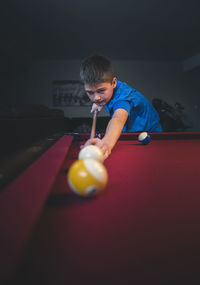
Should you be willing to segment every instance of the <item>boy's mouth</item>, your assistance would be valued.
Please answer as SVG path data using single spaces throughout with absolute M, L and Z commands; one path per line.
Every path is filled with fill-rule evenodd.
M 99 101 L 94 103 L 99 106 L 103 106 L 105 103 L 105 101 Z

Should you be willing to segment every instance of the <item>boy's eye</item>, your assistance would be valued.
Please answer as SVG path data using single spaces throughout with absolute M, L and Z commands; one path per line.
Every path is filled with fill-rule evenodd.
M 93 92 L 86 91 L 87 95 L 92 96 L 93 94 Z

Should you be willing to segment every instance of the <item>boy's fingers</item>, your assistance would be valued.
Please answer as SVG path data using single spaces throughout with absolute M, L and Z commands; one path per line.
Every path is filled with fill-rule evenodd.
M 104 159 L 106 159 L 109 155 L 107 150 L 104 154 Z
M 98 144 L 99 141 L 102 141 L 98 138 L 93 138 L 88 140 L 87 140 L 85 144 L 80 146 L 81 149 L 86 146 L 91 145 L 91 144 L 94 145 Z
M 101 140 L 98 138 L 92 138 L 90 139 L 89 140 L 90 144 L 95 144 L 99 142 Z
M 94 113 L 92 112 L 96 111 L 100 112 L 102 110 L 103 106 L 98 106 L 98 105 L 94 103 L 92 106 L 91 111 L 89 112 Z
M 95 103 L 92 105 L 91 112 L 92 113 L 96 110 L 98 110 L 98 107 Z

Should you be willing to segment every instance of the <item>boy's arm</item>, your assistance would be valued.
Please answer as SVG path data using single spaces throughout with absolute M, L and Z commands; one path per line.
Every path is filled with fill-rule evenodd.
M 113 116 L 110 120 L 106 129 L 106 131 L 105 136 L 101 140 L 97 138 L 94 138 L 87 141 L 85 145 L 92 144 L 97 145 L 103 151 L 105 160 L 110 154 L 112 149 L 115 145 L 120 135 L 128 117 L 128 112 L 125 110 L 121 108 L 116 110 Z
M 110 153 L 112 149 L 115 145 L 120 135 L 128 117 L 128 112 L 125 110 L 120 108 L 116 110 L 113 116 L 110 120 L 106 129 L 106 131 L 105 135 L 102 140 L 105 144 L 107 144 L 110 151 Z

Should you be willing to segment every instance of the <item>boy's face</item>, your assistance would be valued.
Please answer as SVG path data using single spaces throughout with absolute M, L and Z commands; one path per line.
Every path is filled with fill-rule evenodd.
M 111 98 L 113 94 L 113 91 L 117 84 L 117 80 L 114 76 L 112 83 L 109 82 L 105 82 L 99 83 L 95 85 L 84 84 L 85 90 L 89 98 L 92 102 L 97 104 L 98 106 L 102 106 L 108 103 Z

